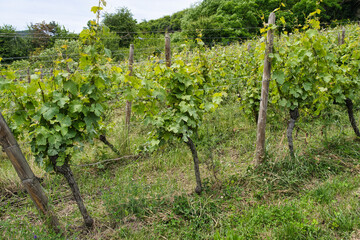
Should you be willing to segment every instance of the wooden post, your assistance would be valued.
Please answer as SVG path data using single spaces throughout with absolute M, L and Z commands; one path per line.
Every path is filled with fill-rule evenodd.
M 342 30 L 342 36 L 341 41 L 341 45 L 345 43 L 345 30 L 346 32 L 345 27 L 343 27 Z
M 1 113 L 0 111 L 0 144 L 8 156 L 24 186 L 29 194 L 35 205 L 41 214 L 47 220 L 50 225 L 57 233 L 60 232 L 60 225 L 58 220 L 56 216 L 49 210 L 48 205 L 48 199 L 45 194 L 38 180 L 35 176 L 27 162 L 18 144 Z
M 247 47 L 247 51 L 250 52 L 251 48 L 251 43 L 249 42 Z
M 31 83 L 30 70 L 29 66 L 27 70 L 28 83 Z
M 129 76 L 131 76 L 133 75 L 133 71 L 134 53 L 134 44 L 130 44 L 129 57 L 128 65 L 129 69 Z M 125 124 L 126 122 L 126 128 L 128 132 L 130 128 L 131 111 L 132 103 L 131 101 L 130 101 L 126 101 L 126 119 Z
M 68 73 L 70 73 L 70 69 L 68 65 L 68 63 L 66 63 L 66 68 Z
M 264 67 L 262 81 L 262 85 L 259 114 L 258 117 L 257 132 L 256 149 L 255 164 L 258 165 L 262 163 L 264 159 L 265 155 L 265 135 L 267 111 L 269 86 L 270 81 L 271 77 L 271 61 L 269 55 L 273 50 L 273 30 L 269 29 L 267 33 L 267 39 L 266 46 L 264 63 Z M 268 24 L 275 24 L 275 14 L 276 13 L 272 12 L 269 17 Z
M 338 45 L 341 45 L 345 43 L 344 40 L 345 42 L 345 27 L 342 27 L 342 29 L 341 34 L 339 31 L 338 36 Z
M 165 34 L 165 54 L 166 62 L 166 66 L 169 67 L 171 66 L 171 52 L 170 35 L 167 31 Z

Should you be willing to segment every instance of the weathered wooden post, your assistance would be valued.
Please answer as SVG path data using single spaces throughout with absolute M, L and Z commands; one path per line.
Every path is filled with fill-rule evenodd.
M 28 84 L 29 83 L 31 83 L 30 68 L 28 66 L 27 71 Z
M 40 71 L 40 78 L 41 82 L 43 79 L 43 73 L 44 75 L 43 70 L 43 68 L 41 66 Z
M 18 144 L 1 113 L 0 111 L 0 144 L 6 153 L 15 169 L 22 183 L 26 189 L 38 210 L 45 219 L 56 232 L 60 232 L 60 226 L 59 222 L 57 218 L 48 207 L 48 199 L 45 194 L 38 180 L 35 176 L 25 158 Z
M 339 31 L 338 36 L 338 45 L 343 45 L 345 42 L 345 31 L 346 31 L 344 27 L 342 27 L 342 29 L 341 34 Z
M 129 57 L 128 64 L 129 72 L 129 76 L 131 76 L 133 75 L 133 71 L 134 53 L 134 44 L 130 44 Z M 125 124 L 126 122 L 126 128 L 129 133 L 130 126 L 131 112 L 132 112 L 131 108 L 132 106 L 132 102 L 130 101 L 126 101 L 126 119 Z
M 171 66 L 171 44 L 170 35 L 167 31 L 165 34 L 165 52 L 166 66 L 169 67 Z
M 266 49 L 265 52 L 264 67 L 262 81 L 262 85 L 259 114 L 258 117 L 257 132 L 255 164 L 258 165 L 262 163 L 264 159 L 265 155 L 265 136 L 266 122 L 267 112 L 269 85 L 271 77 L 271 60 L 268 55 L 273 52 L 273 30 L 270 28 L 267 33 Z M 273 12 L 269 15 L 268 25 L 272 25 L 275 24 L 275 13 Z

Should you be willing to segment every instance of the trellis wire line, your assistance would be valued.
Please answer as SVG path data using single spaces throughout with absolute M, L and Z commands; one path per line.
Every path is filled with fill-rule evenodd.
M 33 58 L 41 58 L 56 57 L 59 55 L 49 55 L 47 56 L 32 56 L 14 57 L 6 57 L 2 59 L 4 60 L 17 60 Z M 218 36 L 214 36 L 212 37 L 206 37 L 201 39 L 254 39 L 260 36 L 248 37 L 230 37 Z M 325 32 L 332 33 L 341 33 L 342 30 L 330 30 Z M 179 40 L 192 40 L 197 38 L 179 38 Z M 150 48 L 146 48 L 138 49 L 139 50 L 156 48 L 157 47 L 148 47 Z M 67 56 L 76 56 L 80 55 L 80 53 L 78 54 L 71 54 Z M 147 38 L 150 39 L 159 39 L 157 40 L 163 39 L 163 37 L 159 38 Z M 125 52 L 129 50 L 123 49 L 125 50 L 118 50 L 119 52 L 121 51 Z M 63 54 L 65 53 L 61 53 L 59 54 Z
M 47 35 L 43 33 L 31 33 L 24 35 L 25 34 L 19 35 L 19 34 L 15 32 L 16 33 L 0 33 L 0 37 L 5 36 L 15 36 L 22 37 L 43 38 L 79 38 L 78 33 L 69 33 L 71 34 L 75 34 L 75 36 L 56 36 Z M 239 28 L 198 28 L 194 30 L 197 31 L 209 31 L 214 30 L 212 31 L 227 30 L 237 30 L 256 29 L 260 29 L 264 27 L 241 27 Z M 130 34 L 143 34 L 160 33 L 164 33 L 168 31 L 166 30 L 156 30 L 154 31 L 149 31 L 129 32 L 125 31 L 121 32 L 113 31 L 110 33 L 121 34 L 127 34 L 122 37 L 128 36 Z M 172 30 L 168 32 L 174 33 L 176 32 L 195 31 L 193 30 Z M 33 36 L 35 35 L 40 35 L 37 37 Z
M 61 54 L 56 54 L 58 55 L 40 56 L 34 56 L 22 57 L 23 59 L 26 58 L 46 58 L 53 57 L 57 57 Z M 113 56 L 117 56 L 121 55 L 125 57 L 127 56 L 121 53 L 122 52 L 126 52 L 129 50 L 125 49 L 123 50 L 118 50 L 118 52 L 114 53 Z M 138 50 L 145 50 L 156 49 L 160 51 L 161 54 L 162 52 L 159 48 L 155 47 L 150 47 L 148 48 L 141 48 Z M 78 56 L 81 54 L 67 54 L 67 56 Z M 343 30 L 340 30 L 336 31 L 331 31 L 329 32 L 341 33 L 342 31 Z M 182 46 L 177 46 L 175 47 L 171 48 L 174 49 L 182 48 Z M 41 61 L 44 62 L 53 62 L 53 60 L 49 60 L 47 61 Z M 149 60 L 146 60 L 142 62 L 146 62 Z M 12 59 L 10 58 L 3 58 L 6 59 Z M 23 70 L 21 71 L 27 71 L 25 70 L 27 69 Z M 65 60 L 64 58 L 63 60 Z
M 44 33 L 38 33 L 20 34 L 16 32 L 14 33 L 0 33 L 0 37 L 13 37 L 15 36 L 21 38 L 27 37 L 34 38 L 47 38 L 64 39 L 68 39 L 79 38 L 78 33 L 69 33 L 72 34 L 76 34 L 73 36 L 58 36 L 44 35 Z M 185 33 L 189 31 L 212 31 L 210 30 L 217 31 L 241 30 L 254 29 L 261 29 L 265 27 L 261 26 L 263 27 L 253 26 L 255 27 L 249 27 L 227 28 L 200 28 L 192 30 L 170 30 L 169 32 L 173 33 L 178 32 L 182 33 L 183 32 Z M 151 30 L 153 31 L 149 31 L 127 32 L 126 31 L 120 32 L 114 31 L 110 33 L 121 34 L 128 34 L 123 36 L 124 37 L 128 35 L 129 34 L 139 34 L 164 33 L 168 31 L 166 30 Z M 330 23 L 320 23 L 320 25 L 325 25 L 330 26 L 334 24 L 336 25 L 351 24 L 356 24 L 360 23 L 360 21 L 334 21 Z M 292 27 L 300 28 L 305 26 L 302 24 L 286 24 L 284 25 L 276 25 L 275 28 Z M 40 35 L 37 37 L 33 35 L 35 35 Z
M 3 58 L 3 60 L 15 60 L 34 59 L 38 59 L 45 58 L 58 57 L 61 55 L 66 55 L 66 57 L 70 57 L 83 55 L 81 53 L 75 54 L 68 54 L 60 53 L 56 55 L 34 56 L 30 56 L 18 57 L 11 57 Z M 125 56 L 127 55 L 121 53 L 121 52 L 128 53 L 128 50 L 126 49 L 121 49 L 119 50 L 118 50 L 114 53 L 112 55 L 116 56 L 120 55 Z M 155 47 L 151 47 L 147 48 L 141 48 L 135 49 L 136 52 L 140 51 L 153 49 L 158 50 L 162 52 L 159 48 Z M 50 60 L 48 61 L 41 61 L 44 62 L 51 62 L 55 60 Z M 66 60 L 66 58 L 63 58 L 63 60 Z M 12 64 L 8 64 L 6 65 L 10 65 Z M 173 47 L 176 48 L 178 47 Z

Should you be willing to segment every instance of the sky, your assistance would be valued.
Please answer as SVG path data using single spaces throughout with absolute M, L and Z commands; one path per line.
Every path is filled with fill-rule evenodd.
M 0 0 L 0 27 L 6 24 L 14 26 L 18 30 L 26 30 L 28 25 L 38 23 L 44 21 L 47 23 L 54 21 L 62 25 L 71 32 L 79 33 L 86 25 L 89 19 L 95 19 L 95 16 L 90 10 L 92 6 L 98 6 L 98 0 Z M 118 8 L 127 7 L 132 13 L 137 21 L 156 19 L 190 7 L 200 1 L 198 0 L 107 0 L 107 5 L 104 10 L 105 12 L 114 13 Z

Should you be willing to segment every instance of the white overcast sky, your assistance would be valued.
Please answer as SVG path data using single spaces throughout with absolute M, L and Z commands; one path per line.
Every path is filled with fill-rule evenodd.
M 28 25 L 31 23 L 37 23 L 43 21 L 47 22 L 54 21 L 62 25 L 71 32 L 79 33 L 86 25 L 88 20 L 96 18 L 95 16 L 90 10 L 92 6 L 98 5 L 98 0 L 0 0 L 0 26 L 7 24 L 14 26 L 18 30 L 26 30 Z M 201 0 L 107 0 L 107 5 L 104 11 L 111 13 L 115 12 L 117 8 L 125 7 L 129 8 L 137 21 L 140 22 L 144 19 L 148 20 L 155 19 L 180 11 L 191 6 Z

